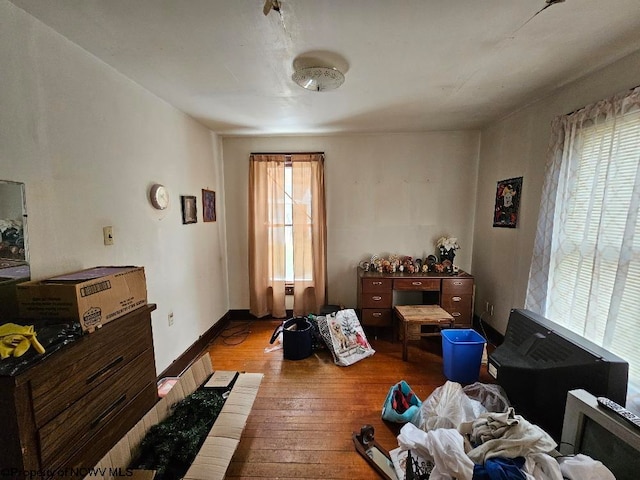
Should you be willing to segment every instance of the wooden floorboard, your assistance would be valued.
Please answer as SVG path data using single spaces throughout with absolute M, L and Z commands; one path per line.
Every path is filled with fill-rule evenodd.
M 231 370 L 263 373 L 264 377 L 240 443 L 227 472 L 227 479 L 242 480 L 247 479 L 378 479 L 378 475 L 354 449 L 351 435 L 366 423 L 374 426 L 376 440 L 384 447 L 390 450 L 398 446 L 396 438 L 400 426 L 381 420 L 381 409 L 389 388 L 400 380 L 405 380 L 423 401 L 432 391 L 447 381 L 442 372 L 442 353 L 439 338 L 431 338 L 409 346 L 409 360 L 403 363 L 401 343 L 368 335 L 376 354 L 349 367 L 336 367 L 328 350 L 319 350 L 307 359 L 295 361 L 283 359 L 282 350 L 264 353 L 272 333 L 279 321 L 256 321 L 252 323 L 231 322 L 231 328 L 248 327 L 247 333 L 233 338 L 218 337 L 208 348 L 215 370 Z M 481 381 L 490 381 L 483 368 Z

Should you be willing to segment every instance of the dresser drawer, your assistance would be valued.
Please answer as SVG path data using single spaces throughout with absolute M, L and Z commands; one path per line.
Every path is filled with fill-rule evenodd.
M 442 280 L 442 293 L 445 294 L 458 294 L 456 295 L 473 294 L 473 286 L 474 282 L 473 278 L 447 278 Z
M 136 321 L 127 323 L 118 322 L 118 328 L 101 329 L 100 334 L 94 333 L 85 335 L 74 349 L 65 356 L 52 356 L 48 369 L 32 379 L 31 386 L 34 415 L 37 427 L 41 427 L 69 406 L 106 380 L 116 374 L 133 359 L 146 350 L 152 348 L 152 335 L 149 323 Z
M 122 367 L 118 376 L 113 382 L 105 382 L 66 409 L 51 421 L 37 431 L 40 444 L 40 457 L 43 465 L 51 465 L 60 457 L 67 457 L 75 450 L 77 445 L 81 445 L 106 423 L 122 414 L 124 407 L 142 390 L 150 383 L 155 383 L 155 373 L 150 366 L 154 363 L 153 350 L 148 350 Z
M 74 469 L 86 469 L 88 465 L 96 465 L 113 446 L 118 443 L 155 404 L 157 400 L 157 388 L 155 383 L 151 383 L 132 399 L 118 414 L 107 423 L 95 429 L 93 436 L 86 438 L 85 443 L 76 445 L 72 456 L 63 463 L 52 464 L 50 468 L 54 470 L 64 467 Z
M 394 290 L 413 291 L 440 291 L 440 279 L 408 279 L 404 279 L 394 279 L 393 288 Z
M 384 293 L 392 291 L 392 279 L 374 278 L 361 278 L 362 286 L 362 293 Z
M 387 308 L 391 308 L 392 304 L 392 292 L 386 293 L 363 293 L 361 297 L 362 299 L 362 308 L 381 308 L 379 309 Z
M 361 315 L 362 317 L 361 321 L 362 325 L 369 326 L 392 326 L 392 309 L 363 309 Z

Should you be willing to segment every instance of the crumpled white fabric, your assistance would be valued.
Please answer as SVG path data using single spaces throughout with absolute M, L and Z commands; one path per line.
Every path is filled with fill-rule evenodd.
M 515 415 L 512 407 L 505 413 L 489 413 L 483 414 L 477 419 L 471 423 L 471 440 L 484 440 L 481 444 L 466 453 L 475 464 L 483 464 L 487 459 L 496 457 L 513 458 L 521 456 L 525 457 L 535 453 L 547 453 L 552 451 L 558 444 L 541 428 L 529 422 L 519 415 Z M 460 430 L 464 432 L 469 430 L 469 423 L 461 425 Z
M 613 474 L 603 463 L 583 454 L 578 454 L 571 457 L 561 457 L 557 459 L 563 476 L 570 480 L 616 480 Z
M 535 453 L 528 455 L 525 459 L 525 463 L 523 468 L 523 472 L 528 480 L 563 480 L 563 476 L 558 461 L 553 457 L 545 453 Z
M 465 394 L 462 385 L 456 382 L 448 381 L 443 385 L 436 388 L 422 404 L 420 408 L 412 418 L 410 422 L 425 431 L 435 430 L 441 428 L 449 429 L 452 428 L 458 428 L 461 423 L 472 421 L 482 414 L 488 411 L 479 401 L 471 399 Z
M 407 423 L 402 428 L 397 438 L 401 449 L 415 451 L 421 457 L 432 460 L 435 466 L 430 476 L 430 480 L 450 480 L 454 478 L 461 480 L 472 480 L 474 464 L 464 451 L 464 439 L 458 431 L 453 429 L 439 429 L 426 432 L 421 430 L 411 423 Z

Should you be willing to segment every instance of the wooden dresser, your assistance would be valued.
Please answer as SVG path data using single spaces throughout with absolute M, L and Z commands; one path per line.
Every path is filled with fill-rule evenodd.
M 104 455 L 157 402 L 156 376 L 150 313 L 157 308 L 151 303 L 109 323 L 93 333 L 84 335 L 15 376 L 0 376 L 0 424 L 2 428 L 2 447 L 0 451 L 0 468 L 15 474 L 6 478 L 20 478 L 23 470 L 42 472 L 37 478 L 49 476 L 48 472 L 64 469 L 83 469 L 95 466 Z M 63 476 L 73 476 L 68 471 Z
M 424 273 L 416 274 L 367 272 L 358 267 L 358 306 L 361 316 L 361 323 L 366 326 L 393 326 L 394 291 L 405 291 L 422 292 L 421 304 L 434 304 L 439 305 L 453 316 L 456 328 L 471 328 L 473 316 L 474 279 L 472 275 L 461 271 L 456 275 L 432 273 Z

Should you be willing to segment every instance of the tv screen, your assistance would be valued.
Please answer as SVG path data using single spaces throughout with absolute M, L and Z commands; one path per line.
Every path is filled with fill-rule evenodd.
M 575 389 L 584 389 L 597 396 L 604 396 L 624 406 L 626 398 L 628 375 L 628 363 L 619 357 L 561 326 L 528 310 L 514 309 L 510 315 L 504 342 L 489 355 L 488 371 L 504 389 L 517 413 L 547 431 L 556 441 L 560 440 L 562 429 L 565 405 L 568 391 Z

